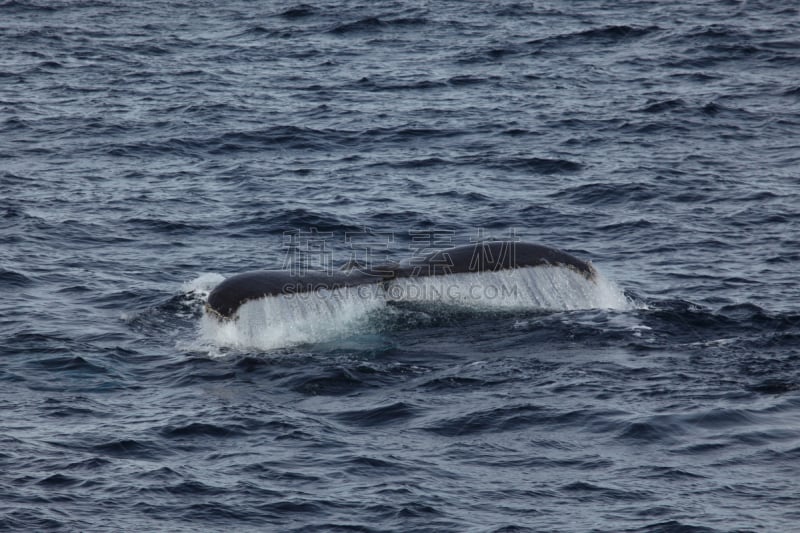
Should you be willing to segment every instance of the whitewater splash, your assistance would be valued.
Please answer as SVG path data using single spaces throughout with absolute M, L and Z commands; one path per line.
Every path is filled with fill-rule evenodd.
M 222 320 L 205 313 L 201 321 L 201 336 L 203 341 L 222 346 L 271 350 L 287 346 L 314 343 L 354 334 L 366 325 L 366 319 L 372 313 L 386 305 L 386 299 L 382 292 L 375 291 L 367 292 L 360 286 L 302 293 L 271 296 L 250 301 L 242 305 L 235 320 Z
M 392 301 L 444 304 L 479 310 L 485 309 L 563 311 L 582 309 L 629 309 L 631 304 L 619 288 L 598 273 L 592 281 L 582 274 L 570 268 L 553 266 L 511 269 L 489 272 L 465 273 L 442 276 L 411 277 L 392 280 L 386 288 L 387 298 Z
M 240 307 L 234 320 L 220 320 L 206 312 L 200 322 L 201 341 L 214 346 L 244 349 L 272 350 L 289 346 L 322 342 L 368 331 L 370 318 L 392 303 L 399 302 L 453 306 L 462 309 L 480 311 L 502 310 L 537 311 L 566 311 L 588 309 L 628 310 L 635 306 L 615 284 L 598 273 L 593 281 L 571 268 L 551 266 L 452 275 L 400 278 L 388 282 L 265 297 L 247 302 Z M 208 288 L 208 282 L 219 278 L 207 276 L 203 280 L 203 288 Z

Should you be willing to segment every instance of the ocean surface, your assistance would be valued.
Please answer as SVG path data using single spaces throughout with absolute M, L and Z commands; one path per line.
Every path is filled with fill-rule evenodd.
M 359 1 L 279 2 L 0 0 L 0 531 L 673 532 L 800 531 L 800 7 L 796 1 Z M 544 287 L 543 298 L 510 300 L 495 291 L 476 304 L 348 298 L 337 302 L 267 300 L 254 305 L 235 323 L 219 324 L 203 310 L 208 292 L 224 278 L 246 270 L 291 267 L 336 268 L 349 260 L 401 260 L 434 250 L 488 239 L 514 239 L 551 245 L 594 263 L 609 298 L 593 299 Z M 566 273 L 542 269 L 556 288 Z

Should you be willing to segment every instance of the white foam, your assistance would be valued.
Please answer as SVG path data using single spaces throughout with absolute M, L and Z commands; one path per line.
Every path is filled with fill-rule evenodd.
M 307 293 L 272 296 L 250 301 L 240 307 L 235 320 L 219 320 L 205 312 L 200 327 L 202 340 L 218 346 L 267 350 L 302 344 L 321 342 L 353 334 L 366 325 L 368 316 L 386 305 L 385 294 L 377 284 L 329 290 L 323 290 Z
M 388 300 L 395 301 L 447 304 L 479 309 L 506 309 L 563 311 L 585 309 L 611 309 L 622 310 L 631 309 L 633 305 L 618 287 L 598 273 L 593 281 L 572 269 L 553 266 L 542 266 L 478 273 L 467 273 L 438 276 L 403 278 L 392 281 L 387 288 Z
M 182 293 L 193 293 L 199 295 L 205 300 L 207 300 L 208 294 L 221 282 L 225 279 L 221 274 L 215 273 L 202 273 L 196 278 L 183 284 L 182 289 Z

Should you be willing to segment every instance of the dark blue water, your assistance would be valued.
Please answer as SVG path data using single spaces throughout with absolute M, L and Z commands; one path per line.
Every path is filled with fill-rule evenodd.
M 5 0 L 0 9 L 0 529 L 80 531 L 589 531 L 684 532 L 797 530 L 800 513 L 800 109 L 800 9 L 790 1 L 378 2 L 169 2 Z M 433 248 L 484 238 L 517 238 L 559 247 L 592 262 L 628 296 L 629 309 L 466 311 L 421 305 L 378 310 L 299 344 L 280 337 L 270 345 L 208 336 L 202 296 L 220 277 L 255 268 L 281 268 L 287 255 L 285 231 L 327 232 L 325 260 L 336 266 L 355 254 L 347 232 L 373 232 L 383 256 L 399 260 L 417 252 L 421 234 Z

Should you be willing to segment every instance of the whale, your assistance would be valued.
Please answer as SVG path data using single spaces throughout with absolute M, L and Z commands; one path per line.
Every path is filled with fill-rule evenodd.
M 514 241 L 488 241 L 453 247 L 415 256 L 398 262 L 367 266 L 351 261 L 338 270 L 326 271 L 256 270 L 233 275 L 217 285 L 209 294 L 206 309 L 209 314 L 221 320 L 235 319 L 239 308 L 247 302 L 267 297 L 337 289 L 366 285 L 382 287 L 396 279 L 490 272 L 513 269 L 543 267 L 562 267 L 572 270 L 590 281 L 596 281 L 597 273 L 591 262 L 582 260 L 562 250 L 539 244 Z

